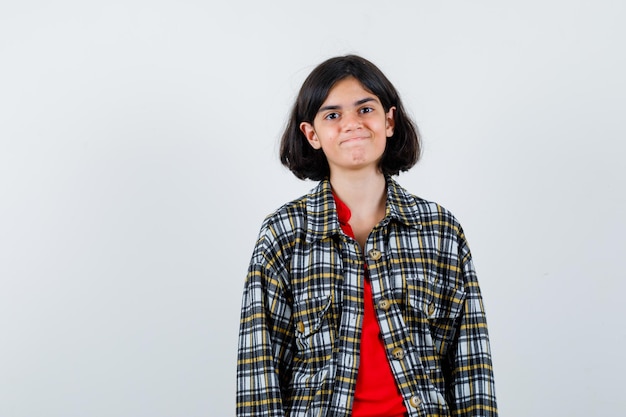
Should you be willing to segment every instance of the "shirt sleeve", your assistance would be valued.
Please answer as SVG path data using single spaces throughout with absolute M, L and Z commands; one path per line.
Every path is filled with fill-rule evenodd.
M 466 417 L 498 417 L 497 409 L 490 347 L 485 313 L 476 274 L 469 249 L 462 235 L 459 253 L 465 291 L 465 299 L 459 320 L 455 344 L 451 347 L 447 365 L 448 371 L 447 381 L 449 401 L 452 408 L 452 415 Z
M 237 417 L 284 417 L 285 382 L 289 379 L 290 362 L 292 357 L 293 339 L 291 304 L 284 283 L 273 269 L 277 261 L 273 256 L 262 253 L 262 238 L 258 244 L 249 268 L 243 293 L 239 335 L 237 370 L 237 402 L 236 413 Z

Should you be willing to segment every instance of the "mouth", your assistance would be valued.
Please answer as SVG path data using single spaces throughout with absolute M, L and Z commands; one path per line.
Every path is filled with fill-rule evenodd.
M 367 137 L 361 136 L 355 136 L 357 137 L 352 137 L 344 139 L 341 143 L 344 144 L 357 143 L 363 141 L 367 139 Z

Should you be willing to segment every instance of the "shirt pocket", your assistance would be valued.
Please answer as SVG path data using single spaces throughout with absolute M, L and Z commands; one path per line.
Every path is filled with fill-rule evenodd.
M 304 359 L 322 359 L 331 354 L 334 338 L 331 324 L 332 298 L 328 295 L 296 301 L 294 308 L 294 319 L 296 342 L 299 352 Z
M 460 317 L 462 313 L 465 300 L 465 293 L 463 289 L 441 281 L 432 281 L 419 278 L 408 281 L 408 302 L 420 333 L 423 338 L 421 342 L 432 346 L 433 350 L 442 356 L 445 354 L 456 333 Z

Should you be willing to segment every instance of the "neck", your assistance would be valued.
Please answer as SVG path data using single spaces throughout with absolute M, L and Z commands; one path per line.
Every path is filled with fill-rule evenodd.
M 384 176 L 380 171 L 366 173 L 354 173 L 354 175 L 349 175 L 333 176 L 331 172 L 330 182 L 334 192 L 351 210 L 353 217 L 373 216 L 380 217 L 381 213 L 384 215 L 386 200 L 386 180 Z

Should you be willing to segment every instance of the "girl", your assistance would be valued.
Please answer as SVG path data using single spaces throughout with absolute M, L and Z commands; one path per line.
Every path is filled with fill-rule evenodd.
M 440 206 L 409 194 L 391 177 L 415 165 L 420 156 L 420 138 L 393 85 L 375 65 L 360 57 L 351 55 L 329 59 L 315 68 L 302 85 L 281 142 L 280 159 L 298 178 L 321 181 L 309 194 L 289 203 L 265 219 L 251 260 L 244 290 L 239 338 L 237 381 L 237 417 L 319 416 L 386 417 L 419 416 L 497 416 L 490 352 L 485 315 L 471 255 L 461 227 L 452 214 Z

